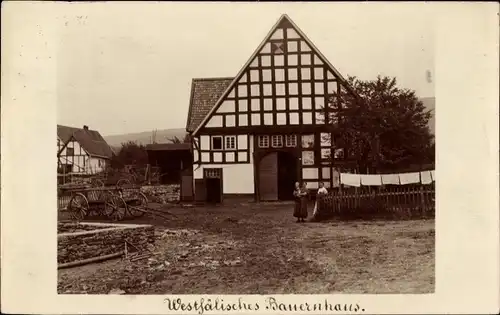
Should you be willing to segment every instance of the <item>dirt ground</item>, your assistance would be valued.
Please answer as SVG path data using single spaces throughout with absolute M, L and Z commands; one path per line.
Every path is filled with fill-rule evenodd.
M 212 207 L 178 208 L 168 209 L 174 216 L 168 221 L 146 217 L 130 222 L 155 224 L 157 238 L 152 257 L 140 261 L 116 260 L 69 269 L 59 270 L 58 292 L 98 294 L 119 290 L 127 294 L 273 294 L 380 293 L 432 293 L 434 289 L 435 260 L 434 247 L 435 243 L 434 220 L 396 221 L 368 221 L 342 222 L 338 221 L 295 223 L 292 213 L 292 204 L 247 204 L 235 203 L 231 205 Z

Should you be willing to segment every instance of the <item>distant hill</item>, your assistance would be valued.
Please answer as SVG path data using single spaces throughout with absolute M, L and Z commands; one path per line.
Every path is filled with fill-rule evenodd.
M 429 121 L 429 126 L 431 133 L 435 135 L 435 97 L 424 97 L 426 98 L 421 98 L 422 103 L 423 103 L 427 110 L 431 110 L 432 112 L 432 116 L 430 120 Z
M 147 145 L 151 143 L 153 131 L 148 131 L 146 132 L 124 134 L 116 135 L 104 136 L 104 138 L 109 145 L 115 150 L 121 148 L 121 144 L 129 141 L 133 141 L 139 144 Z M 156 143 L 170 143 L 169 138 L 177 137 L 182 140 L 186 134 L 185 129 L 178 129 L 174 129 L 156 130 Z

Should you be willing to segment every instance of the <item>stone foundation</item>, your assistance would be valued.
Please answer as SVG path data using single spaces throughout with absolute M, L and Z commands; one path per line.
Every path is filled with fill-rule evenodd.
M 59 264 L 97 257 L 117 253 L 124 250 L 126 241 L 132 245 L 127 246 L 129 252 L 133 252 L 137 251 L 142 252 L 147 250 L 149 244 L 154 244 L 154 228 L 150 225 L 120 224 L 94 223 L 58 223 L 61 225 L 60 230 L 68 230 L 76 232 L 58 233 L 58 257 L 57 259 Z M 96 229 L 90 230 L 91 227 Z
M 150 202 L 163 203 L 161 204 L 172 203 L 178 203 L 180 200 L 180 185 L 176 184 L 170 185 L 157 185 L 145 186 L 141 187 L 141 191 L 147 196 Z

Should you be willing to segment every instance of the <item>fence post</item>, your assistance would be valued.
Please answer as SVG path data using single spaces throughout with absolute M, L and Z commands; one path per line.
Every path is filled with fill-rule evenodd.
M 425 216 L 426 212 L 425 204 L 424 189 L 423 185 L 421 185 L 420 188 L 420 194 L 421 210 L 422 216 Z
M 359 192 L 358 187 L 355 187 L 355 191 L 354 206 L 354 207 L 356 211 L 359 207 Z

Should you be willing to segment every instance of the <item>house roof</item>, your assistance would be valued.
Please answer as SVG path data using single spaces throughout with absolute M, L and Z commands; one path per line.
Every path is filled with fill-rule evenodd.
M 98 131 L 89 129 L 70 127 L 69 126 L 57 125 L 57 133 L 62 142 L 65 143 L 73 137 L 82 147 L 89 155 L 107 158 L 112 158 L 113 152 L 111 148 L 100 134 Z
M 214 106 L 227 88 L 233 80 L 233 77 L 227 77 L 223 78 L 196 78 L 192 80 L 191 94 L 186 129 L 189 133 L 195 130 Z

